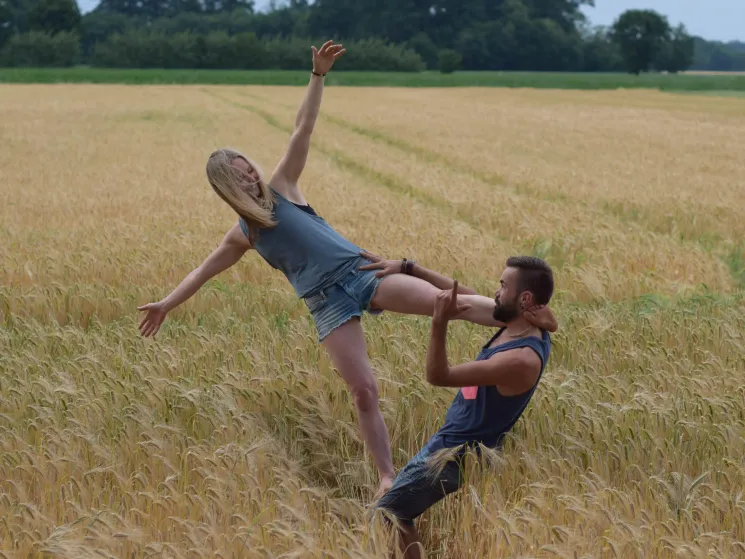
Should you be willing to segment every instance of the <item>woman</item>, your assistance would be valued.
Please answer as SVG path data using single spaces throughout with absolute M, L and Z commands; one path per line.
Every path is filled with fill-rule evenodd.
M 440 287 L 446 289 L 453 285 L 450 280 L 432 272 L 424 280 L 413 276 L 413 262 L 402 263 L 399 274 L 389 267 L 378 272 L 362 267 L 377 260 L 337 233 L 307 203 L 298 185 L 308 155 L 311 135 L 321 106 L 324 77 L 345 51 L 341 45 L 328 41 L 318 50 L 312 46 L 313 70 L 306 96 L 300 108 L 287 151 L 267 183 L 257 165 L 242 153 L 221 148 L 210 155 L 206 167 L 208 180 L 215 191 L 239 216 L 238 222 L 225 236 L 219 246 L 164 299 L 137 308 L 147 312 L 139 327 L 143 336 L 156 335 L 168 312 L 195 294 L 206 281 L 235 264 L 250 249 L 256 249 L 267 262 L 284 273 L 300 298 L 305 301 L 314 319 L 319 339 L 353 395 L 361 431 L 380 473 L 379 496 L 391 486 L 395 476 L 391 458 L 388 433 L 378 406 L 377 384 L 368 359 L 364 335 L 359 319 L 364 311 L 378 313 L 384 311 L 431 316 Z M 458 301 L 462 319 L 489 326 L 500 325 L 492 318 L 495 302 L 485 297 L 464 295 L 471 290 L 461 288 L 464 297 Z M 553 329 L 553 318 L 548 311 L 540 317 Z

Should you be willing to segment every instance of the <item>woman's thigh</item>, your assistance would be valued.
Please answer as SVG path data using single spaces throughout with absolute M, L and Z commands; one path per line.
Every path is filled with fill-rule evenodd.
M 393 274 L 385 277 L 378 287 L 371 303 L 372 308 L 399 313 L 415 315 L 432 316 L 434 312 L 434 307 L 437 297 L 441 290 L 429 283 L 421 279 L 403 274 Z M 493 317 L 494 301 L 490 298 L 479 295 L 470 295 L 458 294 L 458 303 L 467 305 L 468 309 L 457 316 L 457 320 L 464 320 L 485 326 L 492 327 L 499 325 Z
M 432 316 L 436 299 L 440 290 L 431 284 L 421 279 L 412 276 L 401 274 L 393 274 L 385 277 L 377 288 L 375 295 L 371 302 L 371 308 L 405 314 Z

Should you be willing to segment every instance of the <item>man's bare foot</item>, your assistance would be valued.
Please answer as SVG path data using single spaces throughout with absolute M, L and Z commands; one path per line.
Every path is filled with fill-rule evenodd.
M 392 488 L 394 481 L 394 477 L 390 477 L 386 476 L 381 478 L 380 486 L 374 497 L 374 502 L 377 502 L 381 498 Z

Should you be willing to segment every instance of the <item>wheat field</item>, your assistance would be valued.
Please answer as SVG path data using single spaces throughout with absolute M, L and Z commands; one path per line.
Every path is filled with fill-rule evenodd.
M 636 91 L 581 92 L 552 90 L 327 88 L 302 186 L 313 207 L 350 240 L 390 259 L 406 256 L 492 295 L 507 256 L 528 253 L 546 258 L 556 272 L 557 292 L 552 305 L 560 322 L 549 366 L 533 400 L 497 460 L 471 472 L 467 488 L 432 508 L 418 523 L 429 557 L 725 558 L 745 556 L 745 199 L 745 101 Z M 383 558 L 392 543 L 379 517 L 371 517 L 367 506 L 379 480 L 361 442 L 351 398 L 317 342 L 310 316 L 283 277 L 251 253 L 171 314 L 155 340 L 139 338 L 137 305 L 162 298 L 213 249 L 236 219 L 205 182 L 204 161 L 215 147 L 236 146 L 271 171 L 284 150 L 304 90 L 285 87 L 57 85 L 0 86 L 0 262 L 0 557 L 278 557 Z M 424 379 L 428 319 L 388 314 L 363 320 L 397 468 L 401 468 L 438 427 L 455 391 L 429 386 Z M 492 331 L 459 322 L 450 327 L 450 362 L 472 360 Z

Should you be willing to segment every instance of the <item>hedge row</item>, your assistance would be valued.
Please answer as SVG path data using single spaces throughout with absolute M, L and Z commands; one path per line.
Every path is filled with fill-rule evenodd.
M 311 44 L 320 46 L 320 42 L 299 38 L 284 38 L 260 39 L 253 33 L 248 32 L 232 35 L 225 32 L 211 32 L 207 34 L 197 34 L 186 32 L 172 34 L 144 31 L 128 31 L 121 34 L 114 34 L 106 40 L 95 45 L 88 63 L 93 66 L 115 68 L 274 69 L 296 70 L 309 68 L 312 60 Z M 63 32 L 52 35 L 36 32 L 14 35 L 0 52 L 0 65 L 18 67 L 59 66 L 71 66 L 82 62 L 79 36 L 75 34 Z M 412 50 L 376 39 L 343 42 L 347 51 L 334 68 L 341 70 L 417 72 L 425 69 L 425 64 L 419 54 Z

